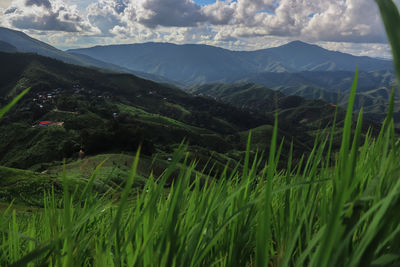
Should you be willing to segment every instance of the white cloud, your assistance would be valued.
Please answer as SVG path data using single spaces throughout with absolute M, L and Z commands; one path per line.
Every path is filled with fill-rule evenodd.
M 229 24 L 232 20 L 235 12 L 235 7 L 234 9 L 233 5 L 227 4 L 224 2 L 217 1 L 216 3 L 205 6 L 202 10 L 202 11 L 207 19 L 211 24 L 221 25 L 225 24 Z
M 128 6 L 128 1 L 124 0 L 99 0 L 98 2 L 90 4 L 86 9 L 87 17 L 89 21 L 94 27 L 98 28 L 103 35 L 110 35 L 115 27 L 121 27 L 127 25 L 122 20 L 122 16 L 125 10 Z
M 3 11 L 3 14 L 0 19 L 2 25 L 19 29 L 30 29 L 42 31 L 80 32 L 78 33 L 89 32 L 96 30 L 90 25 L 90 23 L 81 17 L 76 6 L 69 6 L 60 0 L 14 0 L 8 8 Z
M 378 9 L 373 0 L 356 0 L 340 1 L 330 0 L 320 4 L 323 8 L 320 12 L 316 13 L 309 23 L 303 28 L 302 33 L 309 38 L 316 40 L 328 41 L 347 42 L 385 43 L 386 41 L 385 32 L 379 14 Z
M 216 24 L 214 20 L 219 17 L 216 21 L 223 21 L 225 24 L 233 26 L 231 32 L 233 37 L 258 35 L 273 36 L 294 37 L 311 41 L 365 42 L 385 43 L 386 39 L 378 10 L 373 0 L 266 0 L 239 0 L 236 2 L 220 2 L 203 8 L 203 12 L 208 15 L 210 23 Z
M 364 44 L 359 43 L 327 42 L 318 42 L 317 44 L 327 49 L 335 51 L 339 51 L 356 55 L 361 56 L 365 56 L 381 58 L 391 58 L 392 56 L 389 44 L 364 43 Z
M 5 9 L 9 7 L 12 1 L 13 0 L 3 0 L 1 1 L 0 2 L 0 9 Z

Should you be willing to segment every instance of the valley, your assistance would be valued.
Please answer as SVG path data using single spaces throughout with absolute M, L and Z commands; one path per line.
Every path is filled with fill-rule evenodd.
M 246 151 L 248 135 L 252 134 L 251 153 L 267 153 L 270 149 L 269 141 L 273 134 L 275 115 L 278 121 L 278 139 L 282 144 L 282 159 L 278 166 L 284 167 L 291 150 L 293 162 L 299 162 L 303 156 L 312 153 L 314 143 L 322 128 L 328 133 L 335 122 L 336 130 L 343 127 L 347 102 L 354 73 L 339 62 L 351 62 L 355 57 L 330 51 L 300 42 L 293 42 L 280 48 L 251 52 L 236 52 L 204 46 L 177 46 L 166 44 L 146 44 L 118 47 L 98 47 L 91 49 L 64 52 L 20 33 L 6 29 L 0 29 L 2 40 L 0 58 L 2 62 L 13 62 L 0 68 L 3 75 L 0 79 L 0 103 L 6 104 L 20 92 L 29 86 L 30 92 L 0 121 L 0 165 L 8 167 L 47 173 L 60 168 L 64 164 L 75 166 L 87 165 L 81 158 L 113 158 L 119 154 L 123 158 L 132 157 L 140 145 L 142 157 L 155 158 L 142 167 L 138 177 L 145 177 L 171 160 L 176 150 L 185 142 L 189 159 L 197 161 L 196 170 L 204 173 L 215 175 L 225 170 L 230 172 L 244 167 L 241 159 Z M 98 57 L 107 49 L 130 50 L 149 58 L 144 51 L 155 52 L 155 48 L 169 57 L 178 54 L 177 60 L 186 59 L 187 63 L 179 62 L 180 67 L 198 60 L 186 57 L 186 54 L 195 55 L 205 61 L 203 66 L 209 66 L 210 62 L 207 57 L 215 54 L 215 60 L 228 62 L 231 69 L 223 67 L 225 74 L 210 68 L 212 73 L 227 77 L 226 83 L 202 83 L 183 86 L 187 82 L 176 76 L 147 69 L 134 70 L 115 59 Z M 357 113 L 363 106 L 366 118 L 363 122 L 362 133 L 377 135 L 379 131 L 379 124 L 385 118 L 390 92 L 387 88 L 394 85 L 394 75 L 386 61 L 361 58 L 359 85 L 354 108 Z M 321 58 L 339 60 L 337 64 L 339 70 L 322 67 L 305 67 L 304 58 L 298 58 L 292 62 L 280 60 L 286 64 L 285 69 L 267 69 L 274 72 L 249 73 L 267 68 L 255 65 L 258 59 L 265 63 L 265 58 L 276 60 L 289 49 L 323 53 L 318 58 L 320 65 Z M 104 171 L 111 181 L 127 174 L 127 161 L 114 160 L 112 171 Z M 199 65 L 198 73 L 177 72 L 187 77 L 207 77 Z M 335 152 L 340 146 L 340 138 L 333 138 L 331 146 Z M 85 175 L 73 173 L 82 178 L 95 169 L 96 165 L 91 164 Z M 386 70 L 371 70 L 371 62 Z M 156 75 L 158 83 L 144 79 Z M 233 64 L 228 61 L 226 55 L 239 62 Z M 232 70 L 237 66 L 246 67 L 247 71 L 240 69 Z M 196 71 L 195 67 L 187 65 L 187 70 Z M 397 106 L 393 117 L 398 118 Z M 152 174 L 162 175 L 159 170 Z M 140 77 L 131 74 L 139 73 Z

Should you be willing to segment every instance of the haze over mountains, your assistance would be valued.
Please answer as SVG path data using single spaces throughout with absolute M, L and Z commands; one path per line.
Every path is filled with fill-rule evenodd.
M 233 82 L 248 77 L 270 72 L 280 73 L 285 72 L 292 73 L 306 71 L 349 71 L 354 72 L 358 66 L 360 71 L 392 70 L 392 62 L 368 57 L 359 57 L 339 52 L 330 51 L 317 46 L 298 41 L 294 41 L 283 46 L 255 51 L 231 51 L 226 49 L 204 45 L 178 45 L 166 43 L 150 43 L 126 45 L 97 46 L 90 48 L 69 50 L 69 52 L 82 54 L 130 69 L 163 76 L 176 81 L 186 84 L 218 82 Z
M 204 45 L 178 45 L 166 43 L 150 43 L 126 45 L 97 46 L 91 48 L 77 49 L 62 51 L 50 45 L 30 37 L 22 32 L 0 27 L 0 51 L 9 52 L 29 52 L 57 59 L 66 63 L 134 74 L 157 82 L 172 83 L 179 85 L 188 85 L 220 82 L 224 83 L 247 82 L 256 83 L 272 88 L 283 86 L 298 86 L 307 85 L 336 91 L 340 88 L 350 87 L 357 65 L 361 73 L 365 72 L 360 80 L 362 90 L 376 89 L 377 85 L 389 86 L 393 85 L 392 61 L 365 57 L 359 57 L 344 53 L 326 50 L 318 46 L 296 41 L 278 47 L 254 51 L 231 51 L 226 49 Z
M 160 82 L 170 82 L 166 79 L 158 76 L 131 70 L 109 63 L 81 54 L 68 53 L 58 49 L 46 43 L 40 41 L 29 36 L 22 32 L 9 29 L 8 28 L 0 27 L 0 51 L 7 52 L 14 52 L 35 53 L 44 56 L 53 58 L 71 64 L 89 67 L 93 67 L 110 71 L 134 74 L 138 76 Z

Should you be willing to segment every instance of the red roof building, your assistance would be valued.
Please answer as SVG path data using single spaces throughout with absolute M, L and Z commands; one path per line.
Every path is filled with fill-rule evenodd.
M 41 121 L 39 124 L 39 126 L 48 126 L 52 124 L 54 124 L 50 121 Z

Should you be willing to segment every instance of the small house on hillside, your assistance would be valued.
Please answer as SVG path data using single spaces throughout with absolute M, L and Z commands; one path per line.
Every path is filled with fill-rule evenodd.
M 64 122 L 60 122 L 44 121 L 40 121 L 39 124 L 40 127 L 56 126 L 58 126 L 62 127 L 64 124 Z
M 49 121 L 41 121 L 40 123 L 39 121 L 39 126 L 44 127 L 45 127 L 49 126 L 53 124 L 53 122 Z

